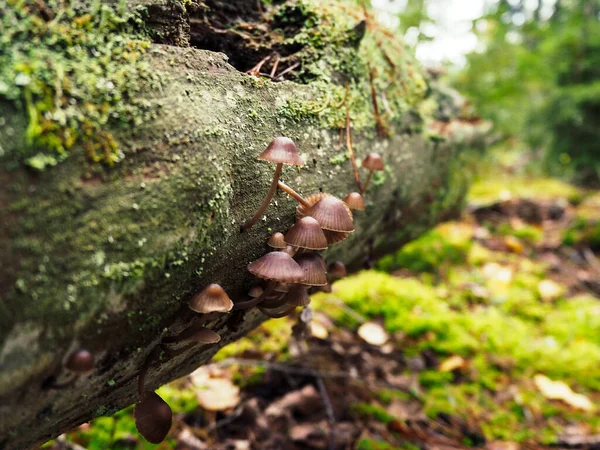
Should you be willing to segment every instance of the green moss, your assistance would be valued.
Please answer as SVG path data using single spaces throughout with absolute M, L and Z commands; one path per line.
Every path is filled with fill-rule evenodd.
M 397 419 L 386 411 L 386 410 L 376 405 L 369 404 L 365 403 L 356 403 L 350 407 L 350 411 L 360 416 L 368 418 L 372 418 L 381 423 L 386 424 Z
M 27 118 L 27 127 L 22 145 L 17 145 L 18 151 L 5 157 L 19 161 L 39 170 L 55 165 L 67 158 L 76 145 L 84 149 L 88 160 L 112 165 L 123 157 L 123 152 L 112 132 L 138 126 L 154 117 L 155 112 L 143 96 L 144 92 L 159 85 L 160 78 L 143 59 L 150 43 L 141 34 L 134 31 L 138 17 L 121 9 L 115 10 L 98 2 L 92 10 L 87 11 L 61 6 L 53 0 L 47 2 L 51 18 L 32 1 L 0 0 L 0 101 L 13 103 Z

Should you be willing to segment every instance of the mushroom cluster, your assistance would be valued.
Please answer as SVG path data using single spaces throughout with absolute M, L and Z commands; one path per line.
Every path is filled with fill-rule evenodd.
M 307 307 L 310 302 L 309 289 L 318 289 L 331 292 L 330 282 L 346 277 L 346 269 L 342 261 L 334 261 L 328 266 L 319 252 L 336 243 L 342 242 L 354 231 L 353 212 L 365 210 L 363 197 L 373 172 L 384 170 L 383 162 L 379 154 L 371 153 L 363 160 L 362 167 L 370 171 L 364 186 L 357 178 L 359 192 L 351 192 L 342 200 L 328 193 L 315 193 L 305 198 L 280 180 L 283 165 L 303 166 L 303 162 L 293 141 L 286 137 L 276 137 L 257 159 L 276 163 L 275 173 L 270 187 L 264 200 L 254 215 L 239 227 L 242 232 L 255 225 L 268 207 L 277 190 L 281 189 L 298 202 L 296 213 L 297 222 L 285 233 L 275 232 L 266 243 L 272 250 L 260 258 L 248 264 L 248 271 L 258 279 L 248 292 L 248 299 L 234 303 L 222 287 L 215 283 L 209 285 L 193 296 L 188 305 L 191 310 L 202 315 L 194 319 L 191 325 L 176 335 L 163 337 L 159 345 L 148 357 L 138 377 L 139 400 L 134 411 L 136 426 L 141 435 L 151 443 L 161 443 L 168 433 L 172 423 L 172 412 L 167 403 L 154 392 L 146 389 L 145 378 L 151 363 L 163 353 L 173 356 L 183 353 L 196 345 L 214 345 L 222 339 L 216 332 L 204 326 L 208 321 L 223 313 L 257 306 L 262 313 L 271 318 L 280 318 L 289 315 L 298 307 Z M 174 351 L 170 345 L 187 344 Z

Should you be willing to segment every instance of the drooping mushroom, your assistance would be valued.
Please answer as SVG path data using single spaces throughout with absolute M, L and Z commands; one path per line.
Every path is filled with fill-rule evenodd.
M 168 404 L 157 394 L 151 391 L 146 391 L 142 397 L 140 402 L 135 405 L 134 412 L 134 418 L 137 430 L 144 439 L 153 444 L 158 444 L 165 439 L 171 427 L 172 421 L 172 411 Z
M 279 249 L 285 249 L 287 244 L 285 243 L 284 239 L 284 235 L 280 232 L 275 232 L 269 239 L 267 243 L 268 246 L 272 248 Z
M 161 342 L 166 343 L 191 342 L 195 344 L 211 344 L 218 343 L 221 338 L 217 333 L 210 329 L 202 327 L 202 328 L 191 326 L 175 336 L 163 338 Z
M 322 257 L 315 253 L 302 253 L 302 254 L 295 256 L 295 258 L 300 267 L 305 271 L 305 279 L 302 284 L 310 286 L 322 286 L 327 284 L 326 269 L 326 265 Z
M 357 192 L 353 192 L 348 194 L 344 200 L 344 203 L 348 205 L 348 207 L 352 210 L 357 210 L 361 211 L 365 209 L 364 201 L 362 195 Z
M 367 188 L 371 179 L 372 175 L 374 171 L 383 171 L 384 169 L 383 159 L 379 154 L 375 153 L 369 153 L 362 163 L 362 167 L 369 170 L 369 174 L 366 181 L 362 186 L 360 190 L 360 194 L 363 195 Z
M 235 303 L 232 310 L 246 309 L 257 305 L 271 295 L 275 288 L 277 282 L 284 283 L 300 283 L 304 281 L 305 275 L 304 271 L 290 255 L 284 252 L 276 251 L 267 254 L 255 261 L 251 262 L 248 266 L 248 271 L 258 277 L 269 281 L 273 281 L 276 283 L 269 283 L 267 287 L 261 295 L 253 299 Z
M 253 217 L 247 220 L 240 228 L 242 232 L 253 226 L 260 218 L 267 208 L 277 189 L 280 175 L 284 164 L 291 165 L 303 166 L 304 162 L 298 153 L 297 147 L 291 139 L 286 137 L 278 137 L 273 140 L 262 154 L 257 158 L 261 160 L 273 162 L 277 164 L 271 186 L 263 202 Z
M 343 262 L 339 261 L 333 261 L 328 267 L 328 273 L 333 280 L 335 280 L 343 278 L 347 276 L 347 271 L 345 266 Z
M 286 234 L 284 238 L 286 243 L 295 247 L 313 250 L 323 250 L 327 248 L 327 240 L 317 220 L 312 217 L 304 217 L 294 224 Z
M 320 226 L 325 230 L 348 233 L 354 231 L 353 219 L 348 214 L 345 203 L 333 196 L 326 196 L 313 205 L 309 211 L 309 215 L 316 219 Z
M 233 306 L 233 303 L 223 288 L 219 284 L 213 283 L 206 287 L 192 298 L 188 304 L 189 308 L 196 312 L 206 314 L 214 312 L 219 312 L 223 313 L 231 310 Z

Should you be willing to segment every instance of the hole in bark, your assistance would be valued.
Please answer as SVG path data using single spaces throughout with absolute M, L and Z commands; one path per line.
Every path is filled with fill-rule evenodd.
M 286 79 L 294 79 L 294 73 L 298 73 L 301 61 L 297 54 L 305 45 L 297 42 L 291 43 L 290 39 L 300 32 L 312 14 L 294 3 L 281 5 L 284 1 L 273 1 L 271 5 L 266 5 L 260 0 L 253 1 L 243 0 L 207 0 L 190 13 L 189 19 L 190 29 L 190 46 L 201 49 L 222 52 L 228 56 L 230 64 L 242 72 L 246 72 L 254 68 L 262 61 L 268 58 L 257 71 L 268 75 L 273 71 L 275 75 L 274 80 L 281 81 L 277 76 L 290 67 L 295 67 L 284 75 Z

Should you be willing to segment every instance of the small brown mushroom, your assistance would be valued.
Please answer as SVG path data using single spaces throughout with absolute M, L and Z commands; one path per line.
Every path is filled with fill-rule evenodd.
M 259 285 L 254 285 L 256 286 L 252 286 L 248 292 L 248 295 L 253 298 L 259 297 L 264 291 L 264 289 Z
M 282 318 L 289 315 L 294 311 L 296 307 L 290 305 L 284 304 L 275 308 L 264 308 L 261 306 L 259 306 L 259 310 L 265 315 L 270 318 Z
M 206 287 L 192 298 L 188 304 L 189 308 L 196 312 L 205 314 L 215 312 L 219 312 L 223 313 L 231 310 L 233 306 L 233 303 L 223 288 L 219 284 L 213 283 Z
M 302 253 L 302 254 L 295 256 L 295 258 L 300 267 L 305 271 L 306 279 L 301 283 L 310 286 L 322 286 L 327 284 L 326 269 L 326 265 L 322 257 L 315 253 Z
M 374 171 L 383 171 L 384 169 L 383 159 L 379 154 L 375 153 L 369 153 L 362 163 L 362 167 L 369 170 L 369 174 L 366 181 L 362 186 L 359 193 L 363 196 L 370 182 L 372 175 Z
M 311 207 L 321 200 L 326 197 L 331 196 L 331 194 L 319 192 L 309 196 L 305 199 L 308 206 L 302 205 L 304 204 L 299 204 L 296 209 L 296 214 L 297 220 L 301 219 L 302 217 L 309 216 L 309 212 Z M 352 212 L 348 206 L 344 203 L 348 214 L 351 219 L 353 218 Z
M 140 402 L 135 405 L 134 412 L 134 418 L 137 430 L 144 439 L 153 444 L 158 444 L 165 439 L 171 427 L 172 421 L 172 411 L 168 404 L 155 392 L 146 391 L 142 397 Z
M 82 348 L 77 350 L 70 354 L 65 363 L 65 368 L 74 373 L 78 375 L 84 375 L 90 373 L 94 368 L 95 360 L 93 354 L 87 349 Z
M 267 208 L 277 189 L 280 175 L 284 164 L 291 165 L 303 166 L 304 162 L 298 153 L 297 147 L 291 139 L 286 137 L 278 137 L 273 140 L 262 154 L 257 158 L 261 160 L 273 162 L 277 164 L 271 186 L 263 202 L 253 217 L 247 220 L 240 228 L 242 232 L 256 224 Z
M 313 205 L 309 211 L 310 216 L 316 219 L 321 227 L 325 230 L 348 233 L 354 231 L 353 219 L 348 215 L 345 203 L 333 196 L 327 196 Z
M 195 344 L 211 344 L 218 343 L 221 338 L 217 333 L 210 329 L 202 327 L 201 329 L 194 326 L 191 326 L 175 336 L 163 338 L 162 343 L 168 343 L 191 342 Z
M 271 248 L 280 249 L 285 249 L 287 245 L 284 240 L 284 235 L 280 232 L 275 232 L 269 239 L 267 243 L 267 245 L 271 247 Z
M 299 306 L 304 307 L 310 305 L 310 297 L 307 290 L 306 286 L 302 285 L 295 285 L 290 288 L 289 292 L 285 295 L 284 299 L 287 305 L 297 307 Z
M 327 240 L 317 220 L 309 216 L 301 219 L 293 225 L 284 237 L 286 243 L 295 247 L 313 250 L 322 250 L 327 248 Z
M 360 193 L 356 192 L 351 192 L 353 193 L 348 194 L 344 200 L 344 204 L 345 202 L 351 210 L 359 210 L 361 211 L 365 209 L 364 201 L 362 196 Z
M 328 267 L 328 273 L 332 279 L 336 280 L 339 279 L 343 278 L 347 276 L 347 271 L 345 266 L 343 262 L 339 261 L 333 261 Z

